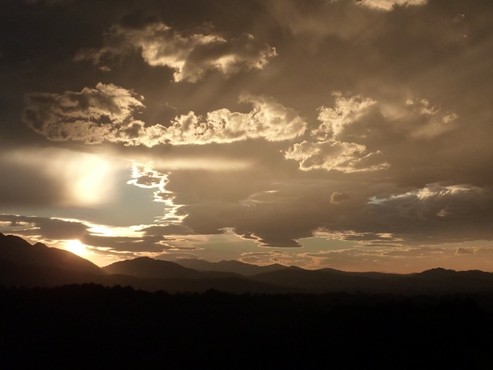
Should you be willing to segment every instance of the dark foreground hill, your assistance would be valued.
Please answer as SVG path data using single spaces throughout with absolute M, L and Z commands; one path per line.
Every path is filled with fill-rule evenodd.
M 257 369 L 263 368 L 300 369 L 324 368 L 345 369 L 377 368 L 384 369 L 493 369 L 493 324 L 492 295 L 462 295 L 435 297 L 407 297 L 384 295 L 336 293 L 317 295 L 286 294 L 280 295 L 235 295 L 213 291 L 202 294 L 170 294 L 163 292 L 152 293 L 119 287 L 108 288 L 99 285 L 88 284 L 42 289 L 0 288 L 0 369 L 40 367 L 45 368 L 171 368 Z
M 12 235 L 4 235 L 0 233 L 0 261 L 19 266 L 43 267 L 60 269 L 76 273 L 101 275 L 103 273 L 100 268 L 91 262 L 72 253 L 55 248 L 50 248 L 40 242 L 32 245 L 23 239 Z

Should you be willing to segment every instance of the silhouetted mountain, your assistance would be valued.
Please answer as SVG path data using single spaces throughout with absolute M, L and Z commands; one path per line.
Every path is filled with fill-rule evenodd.
M 442 294 L 458 292 L 489 292 L 493 291 L 493 274 L 491 273 L 476 270 L 464 271 L 457 271 L 440 268 L 436 268 L 419 273 L 407 275 L 405 279 L 402 279 L 401 283 L 403 287 L 408 287 L 409 289 L 420 290 L 425 293 L 435 294 L 440 293 Z
M 348 272 L 327 268 L 316 270 L 305 270 L 296 266 L 287 267 L 279 265 L 261 266 L 250 265 L 235 261 L 224 261 L 213 263 L 201 260 L 182 260 L 181 263 L 192 265 L 204 270 L 215 269 L 220 271 L 198 271 L 173 262 L 152 259 L 146 257 L 114 263 L 101 269 L 85 259 L 66 251 L 48 247 L 40 243 L 33 245 L 18 237 L 0 234 L 0 284 L 8 286 L 45 286 L 50 287 L 68 284 L 96 283 L 108 286 L 122 285 L 149 291 L 164 290 L 170 292 L 204 292 L 211 289 L 234 293 L 276 293 L 299 292 L 304 293 L 351 292 L 414 294 L 440 294 L 493 292 L 493 274 L 476 270 L 459 272 L 438 268 L 419 273 L 407 274 L 390 274 L 371 272 Z M 263 271 L 253 275 L 254 271 Z
M 0 285 L 11 286 L 36 287 L 36 286 L 51 287 L 72 284 L 95 283 L 107 286 L 130 286 L 136 289 L 151 291 L 163 290 L 174 293 L 179 292 L 204 292 L 210 289 L 239 294 L 248 292 L 269 293 L 283 293 L 285 289 L 258 282 L 251 281 L 240 275 L 227 272 L 205 272 L 193 270 L 171 262 L 142 258 L 115 263 L 102 269 L 82 258 L 69 252 L 55 248 L 50 248 L 40 243 L 33 245 L 18 237 L 0 234 Z
M 194 279 L 215 278 L 223 278 L 237 276 L 237 274 L 219 271 L 204 272 L 185 267 L 176 263 L 162 260 L 158 260 L 147 257 L 142 257 L 134 259 L 117 262 L 102 268 L 107 274 L 115 274 L 128 275 L 143 278 L 161 279 L 178 278 Z
M 46 267 L 69 271 L 73 273 L 79 273 L 100 275 L 104 273 L 100 268 L 91 262 L 72 253 L 67 251 L 55 248 L 51 248 L 41 243 L 37 243 L 32 245 L 23 239 L 12 235 L 4 235 L 0 233 L 0 260 L 10 263 L 17 266 L 32 267 Z
M 152 259 L 147 257 L 136 258 L 136 259 L 117 262 L 103 268 L 106 273 L 110 274 L 107 278 L 107 285 L 128 285 L 138 289 L 153 291 L 164 290 L 171 293 L 182 292 L 204 292 L 210 289 L 215 289 L 221 291 L 240 294 L 249 292 L 264 293 L 279 293 L 288 292 L 287 289 L 271 285 L 267 283 L 252 281 L 240 275 L 229 272 L 217 271 L 199 271 L 184 267 L 178 264 L 172 262 Z
M 264 266 L 249 264 L 234 260 L 215 262 L 211 262 L 201 259 L 179 259 L 174 262 L 183 266 L 186 267 L 201 271 L 215 271 L 230 272 L 246 276 L 252 276 L 264 272 L 268 272 L 280 270 L 286 268 L 286 266 L 275 264 Z
M 480 271 L 457 271 L 439 268 L 412 274 L 395 274 L 347 272 L 330 269 L 310 270 L 305 270 L 295 267 L 291 267 L 287 269 L 259 274 L 251 277 L 253 280 L 292 289 L 295 291 L 320 293 L 325 292 L 338 292 L 342 291 L 353 292 L 389 293 L 408 294 L 440 294 L 463 293 L 493 292 L 493 274 Z
M 456 276 L 457 272 L 455 270 L 440 268 L 436 268 L 428 270 L 427 270 L 420 273 L 412 274 L 411 275 L 417 278 L 422 279 L 430 280 L 431 279 L 441 279 Z
M 103 283 L 106 274 L 97 266 L 90 262 L 70 252 L 54 248 L 50 248 L 40 242 L 33 245 L 18 237 L 10 235 L 6 236 L 0 233 L 0 284 L 7 286 L 18 286 L 31 287 L 40 286 L 51 287 L 69 284 L 80 284 L 88 282 L 94 282 Z

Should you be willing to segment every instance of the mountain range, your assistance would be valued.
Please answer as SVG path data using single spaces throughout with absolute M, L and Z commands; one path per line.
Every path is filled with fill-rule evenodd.
M 370 272 L 346 272 L 329 268 L 316 270 L 306 270 L 298 267 L 275 264 L 267 266 L 258 266 L 235 261 L 210 262 L 196 259 L 184 259 L 173 262 L 142 257 L 114 263 L 102 268 L 72 253 L 38 243 L 32 245 L 20 237 L 0 234 L 0 285 L 26 287 L 44 286 L 49 287 L 71 284 L 93 283 L 109 286 L 121 285 L 149 291 L 165 290 L 171 293 L 182 292 L 204 292 L 211 289 L 233 293 L 304 293 L 351 292 L 407 294 L 441 294 L 493 292 L 493 273 L 475 270 L 467 271 L 456 271 L 439 268 L 411 274 L 393 274 Z

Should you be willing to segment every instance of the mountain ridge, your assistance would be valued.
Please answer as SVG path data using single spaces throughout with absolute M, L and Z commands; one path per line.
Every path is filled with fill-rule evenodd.
M 201 259 L 177 259 L 177 260 L 172 261 L 183 266 L 201 271 L 215 271 L 232 272 L 246 276 L 251 276 L 261 272 L 273 271 L 286 268 L 287 267 L 279 264 L 273 264 L 265 266 L 254 265 L 235 260 L 224 260 L 217 262 L 211 262 Z
M 134 259 L 116 262 L 102 268 L 102 270 L 109 274 L 119 274 L 135 276 L 141 278 L 158 278 L 162 279 L 173 278 L 187 278 L 191 279 L 210 278 L 215 278 L 238 277 L 242 275 L 219 271 L 198 271 L 194 269 L 188 268 L 174 262 L 149 258 L 151 257 L 139 257 Z
M 436 268 L 417 273 L 407 274 L 395 274 L 372 272 L 349 272 L 328 268 L 309 270 L 294 266 L 285 266 L 277 264 L 266 266 L 258 266 L 236 261 L 209 262 L 204 260 L 187 260 L 185 264 L 195 264 L 204 269 L 217 268 L 224 271 L 209 271 L 193 269 L 174 262 L 143 257 L 117 262 L 101 268 L 79 256 L 67 251 L 48 247 L 42 243 L 30 244 L 22 238 L 12 235 L 7 236 L 0 233 L 0 284 L 10 286 L 57 286 L 69 284 L 95 283 L 107 286 L 131 286 L 137 289 L 152 291 L 163 290 L 170 292 L 206 292 L 209 288 L 232 293 L 306 293 L 353 292 L 410 294 L 439 294 L 493 292 L 493 273 L 478 270 L 458 271 L 441 268 Z M 230 271 L 234 266 L 237 272 Z
M 25 240 L 14 235 L 5 235 L 0 232 L 0 259 L 18 266 L 27 266 L 50 267 L 69 270 L 72 272 L 94 274 L 103 274 L 103 271 L 95 264 L 75 254 L 61 249 L 49 247 L 42 243 L 36 243 L 32 245 Z

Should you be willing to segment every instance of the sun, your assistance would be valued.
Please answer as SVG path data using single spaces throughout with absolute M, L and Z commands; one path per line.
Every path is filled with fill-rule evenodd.
M 80 240 L 75 239 L 73 240 L 68 240 L 64 242 L 65 244 L 65 249 L 70 252 L 75 254 L 81 256 L 87 255 L 87 250 L 85 245 L 80 242 Z

